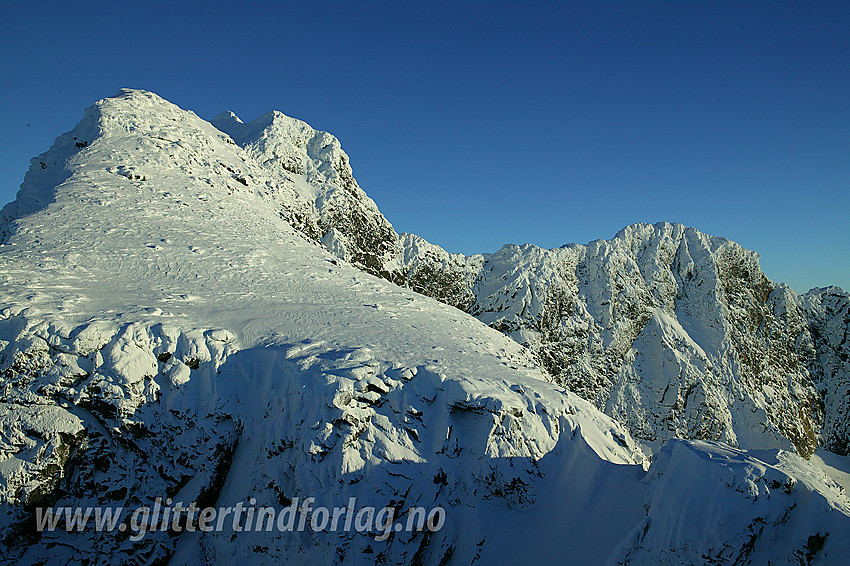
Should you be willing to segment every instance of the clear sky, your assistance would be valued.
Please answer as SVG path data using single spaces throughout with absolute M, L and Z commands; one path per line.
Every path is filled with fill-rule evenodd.
M 0 201 L 12 201 L 32 157 L 47 149 L 55 137 L 73 127 L 86 107 L 123 87 L 146 88 L 206 118 L 231 109 L 246 122 L 274 108 L 337 135 L 350 157 L 356 178 L 398 230 L 413 232 L 454 252 L 493 252 L 505 243 L 532 243 L 547 247 L 610 237 L 630 222 L 676 221 L 731 239 L 759 252 L 767 276 L 801 291 L 834 283 L 850 290 L 850 2 L 548 2 L 544 3 L 376 2 L 6 2 L 0 22 L 0 132 Z

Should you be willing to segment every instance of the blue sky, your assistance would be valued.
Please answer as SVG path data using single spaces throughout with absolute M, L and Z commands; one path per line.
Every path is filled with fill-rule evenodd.
M 0 201 L 12 201 L 32 157 L 47 149 L 55 137 L 73 127 L 87 105 L 124 87 L 149 89 L 205 118 L 230 109 L 247 121 L 275 108 L 337 135 L 351 158 L 356 178 L 399 231 L 415 232 L 449 250 L 467 253 L 494 251 L 505 243 L 534 243 L 546 247 L 610 237 L 630 222 L 676 221 L 731 239 L 759 252 L 767 276 L 801 291 L 834 283 L 850 290 L 850 2 L 653 2 L 445 3 L 367 2 L 191 3 L 5 2 L 0 30 L 0 97 L 3 140 L 0 153 Z

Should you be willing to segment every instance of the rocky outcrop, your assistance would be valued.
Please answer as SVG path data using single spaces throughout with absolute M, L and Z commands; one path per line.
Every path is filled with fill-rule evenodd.
M 394 278 L 399 283 L 419 293 L 436 299 L 464 311 L 469 311 L 475 299 L 474 290 L 474 283 L 485 260 L 484 255 L 465 256 L 461 254 L 452 254 L 416 235 L 405 233 L 400 235 L 399 241 L 402 253 L 400 270 Z

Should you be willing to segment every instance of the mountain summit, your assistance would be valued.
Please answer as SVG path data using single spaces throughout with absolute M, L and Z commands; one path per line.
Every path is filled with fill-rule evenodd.
M 292 187 L 298 196 L 298 206 L 311 212 L 306 216 L 290 213 L 285 217 L 307 234 L 319 241 L 336 255 L 374 274 L 387 275 L 393 270 L 398 253 L 397 234 L 375 204 L 358 185 L 353 176 L 348 157 L 337 138 L 326 132 L 316 131 L 304 122 L 273 111 L 245 125 L 232 111 L 221 114 L 212 120 L 213 125 L 225 132 L 271 175 L 277 177 L 282 183 Z M 292 203 L 280 203 L 284 208 L 292 207 Z
M 840 563 L 850 550 L 850 507 L 845 454 L 848 294 L 838 289 L 815 290 L 803 297 L 764 278 L 752 251 L 676 224 L 634 225 L 609 240 L 551 250 L 519 245 L 472 257 L 448 253 L 414 235 L 398 234 L 356 182 L 338 139 L 276 111 L 246 124 L 229 112 L 207 122 L 149 92 L 126 89 L 89 107 L 80 123 L 33 160 L 16 200 L 3 208 L 0 234 L 0 563 L 153 564 L 280 564 L 510 564 L 519 561 L 596 564 Z M 45 509 L 117 508 L 125 512 L 174 504 L 221 509 L 286 509 L 309 501 L 313 508 L 390 510 L 399 517 L 438 507 L 446 513 L 441 528 L 409 529 L 375 520 L 366 528 L 238 528 L 235 516 L 210 531 L 190 530 L 179 519 L 158 530 L 73 528 L 67 514 L 52 531 L 37 528 Z

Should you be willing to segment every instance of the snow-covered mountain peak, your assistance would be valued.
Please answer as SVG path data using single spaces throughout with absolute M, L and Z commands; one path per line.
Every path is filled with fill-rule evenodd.
M 131 506 L 155 497 L 172 496 L 229 505 L 254 497 L 263 505 L 280 505 L 286 497 L 317 497 L 327 506 L 345 505 L 350 496 L 374 507 L 410 504 L 459 506 L 455 526 L 429 539 L 437 557 L 452 551 L 463 536 L 461 553 L 470 560 L 478 549 L 459 523 L 485 492 L 509 505 L 528 506 L 534 495 L 523 488 L 539 476 L 534 464 L 557 445 L 595 464 L 641 468 L 644 457 L 624 429 L 583 400 L 545 381 L 544 374 L 520 345 L 458 310 L 387 282 L 342 262 L 295 230 L 279 212 L 285 184 L 213 126 L 149 93 L 123 90 L 118 96 L 97 102 L 77 127 L 36 160 L 21 192 L 50 198 L 6 219 L 9 229 L 0 253 L 0 544 L 0 561 L 36 562 L 54 557 L 57 537 L 66 562 L 106 563 L 118 556 L 167 558 L 174 552 L 197 557 L 218 551 L 220 563 L 263 560 L 257 548 L 274 548 L 266 563 L 300 553 L 321 564 L 343 552 L 368 557 L 378 548 L 393 563 L 409 562 L 423 534 L 408 533 L 402 542 L 383 542 L 355 533 L 326 533 L 309 540 L 262 532 L 231 546 L 229 534 L 175 538 L 162 531 L 137 544 L 116 532 L 58 533 L 27 539 L 33 507 L 57 502 Z
M 151 92 L 123 88 L 115 96 L 102 99 L 86 110 L 82 119 L 73 130 L 59 137 L 47 152 L 34 158 L 16 199 L 2 210 L 6 236 L 15 229 L 13 221 L 53 204 L 67 205 L 93 199 L 105 205 L 111 201 L 109 192 L 98 191 L 97 187 L 102 183 L 116 191 L 115 198 L 132 198 L 132 192 L 144 187 L 161 200 L 197 201 L 203 192 L 199 187 L 221 191 L 229 197 L 243 195 L 249 199 L 244 203 L 254 207 L 260 201 L 283 203 L 296 210 L 300 205 L 292 189 L 272 178 L 257 165 L 226 135 L 190 111 L 184 110 Z M 192 183 L 174 184 L 173 178 L 186 175 Z M 168 191 L 152 190 L 167 185 Z
M 555 249 L 510 245 L 488 255 L 451 254 L 414 235 L 398 235 L 354 180 L 337 138 L 277 112 L 245 124 L 230 112 L 216 117 L 215 126 L 149 92 L 128 89 L 93 105 L 75 128 L 34 161 L 16 201 L 3 209 L 0 285 L 0 564 L 85 563 L 277 564 L 282 558 L 300 564 L 517 564 L 535 554 L 543 563 L 630 564 L 725 562 L 780 563 L 840 560 L 850 552 L 850 508 L 840 485 L 847 465 L 835 454 L 811 452 L 822 445 L 847 453 L 848 294 L 829 288 L 803 298 L 768 281 L 746 250 L 676 224 L 634 225 L 610 240 Z M 32 533 L 34 507 L 107 505 L 133 509 L 158 497 L 222 508 L 253 501 L 277 509 L 298 497 L 329 508 L 344 507 L 353 496 L 361 508 L 445 507 L 448 521 L 439 532 L 397 531 L 381 541 L 374 532 L 156 531 L 136 542 L 118 531 Z M 632 436 L 658 454 L 651 466 Z
M 214 117 L 210 122 L 212 124 L 218 129 L 227 133 L 233 139 L 239 138 L 245 126 L 244 122 L 232 111 L 225 111 Z
M 181 133 L 190 135 L 189 141 L 198 139 L 197 135 L 190 134 L 194 130 L 200 130 L 205 135 L 220 137 L 210 125 L 190 110 L 185 110 L 150 91 L 124 88 L 112 96 L 97 101 L 93 106 L 86 110 L 86 116 L 92 116 L 103 130 L 113 133 L 118 132 L 152 134 L 158 129 L 165 128 L 167 122 L 174 122 L 176 126 L 182 127 Z M 110 130 L 116 128 L 116 132 Z M 86 121 L 85 116 L 82 123 Z
M 297 194 L 298 207 L 308 210 L 306 216 L 290 215 L 287 219 L 308 235 L 321 242 L 336 255 L 361 267 L 374 274 L 388 274 L 397 268 L 399 252 L 398 237 L 389 221 L 383 216 L 376 205 L 359 186 L 353 176 L 348 156 L 342 149 L 339 140 L 330 133 L 314 129 L 305 122 L 288 116 L 278 111 L 271 111 L 248 123 L 244 123 L 230 111 L 213 118 L 212 124 L 229 135 L 270 175 Z
M 355 185 L 347 154 L 342 150 L 339 140 L 330 133 L 316 130 L 303 121 L 288 116 L 278 111 L 271 111 L 248 123 L 244 123 L 232 112 L 223 113 L 212 120 L 212 124 L 232 137 L 234 141 L 252 154 L 260 163 L 278 166 L 289 172 L 306 176 L 310 183 L 322 182 Z
M 840 360 L 847 354 L 849 296 L 839 289 L 814 291 L 802 297 L 786 286 L 772 283 L 761 270 L 758 254 L 730 240 L 675 223 L 660 222 L 655 224 L 639 223 L 625 227 L 612 238 L 548 250 L 532 245 L 506 245 L 492 254 L 464 259 L 407 238 L 401 239 L 410 287 L 447 300 L 531 348 L 552 377 L 624 423 L 652 450 L 671 437 L 721 440 L 735 446 L 793 448 L 806 457 L 823 444 L 844 454 L 850 437 L 845 417 L 850 411 L 841 394 L 850 387 L 850 367 Z

